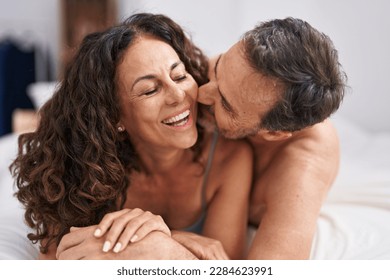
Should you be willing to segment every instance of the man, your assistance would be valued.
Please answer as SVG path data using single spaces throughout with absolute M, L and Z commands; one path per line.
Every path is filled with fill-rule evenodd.
M 251 198 L 250 213 L 250 223 L 259 226 L 248 255 L 248 259 L 306 259 L 310 257 L 311 246 L 316 227 L 316 221 L 323 201 L 337 174 L 339 159 L 339 144 L 335 130 L 327 118 L 338 109 L 343 98 L 345 85 L 345 76 L 340 67 L 336 51 L 330 39 L 316 30 L 307 23 L 298 19 L 289 18 L 282 20 L 274 20 L 260 24 L 245 34 L 242 39 L 225 53 L 219 56 L 210 63 L 209 82 L 200 88 L 198 101 L 209 106 L 220 132 L 228 138 L 245 138 L 252 144 L 255 157 L 254 182 Z
M 250 209 L 250 223 L 259 226 L 248 254 L 248 259 L 306 259 L 310 257 L 311 246 L 316 227 L 316 221 L 323 201 L 337 174 L 339 159 L 339 145 L 336 132 L 327 118 L 337 110 L 343 98 L 345 85 L 345 76 L 338 61 L 337 52 L 329 38 L 316 30 L 307 23 L 298 19 L 288 18 L 283 20 L 274 20 L 262 23 L 246 33 L 241 40 L 226 52 L 210 62 L 209 82 L 201 87 L 199 93 L 199 102 L 208 105 L 216 124 L 223 135 L 229 138 L 245 138 L 252 144 L 255 157 L 254 179 Z M 142 254 L 142 258 L 182 259 L 193 258 L 192 252 L 199 258 L 211 258 L 212 252 L 202 251 L 205 246 L 194 249 L 196 238 L 192 244 L 186 244 L 182 247 L 174 240 L 170 240 L 157 234 L 157 238 L 165 238 L 166 243 L 160 256 L 158 246 L 153 242 L 142 242 L 143 249 L 135 255 Z M 76 231 L 74 235 L 60 244 L 58 257 L 65 258 L 73 243 L 82 244 L 85 235 Z M 92 246 L 94 255 L 101 246 Z M 130 254 L 118 258 L 132 258 L 136 256 Z M 73 250 L 85 251 L 76 246 Z M 208 120 L 204 119 L 203 123 L 209 126 Z M 148 249 L 155 255 L 148 256 Z M 191 253 L 184 248 L 191 248 Z M 87 228 L 82 231 L 93 231 Z M 92 243 L 99 240 L 88 240 Z

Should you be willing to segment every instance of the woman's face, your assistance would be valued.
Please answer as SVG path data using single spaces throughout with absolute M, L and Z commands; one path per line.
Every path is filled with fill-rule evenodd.
M 172 47 L 166 43 L 153 37 L 144 36 L 137 39 L 124 53 L 123 61 L 117 67 L 117 82 L 121 105 L 121 119 L 120 124 L 124 126 L 137 149 L 145 148 L 151 150 L 156 147 L 188 148 L 195 144 L 197 137 L 196 121 L 197 115 L 197 98 L 198 86 L 190 74 L 186 72 L 185 67 Z

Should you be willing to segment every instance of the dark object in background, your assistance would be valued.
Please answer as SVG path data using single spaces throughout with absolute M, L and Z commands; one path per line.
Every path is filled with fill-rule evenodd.
M 34 107 L 26 91 L 28 85 L 35 82 L 35 52 L 34 48 L 24 49 L 19 47 L 18 43 L 8 39 L 7 39 L 0 42 L 0 136 L 7 134 L 12 132 L 12 114 L 15 108 L 28 109 L 33 109 Z

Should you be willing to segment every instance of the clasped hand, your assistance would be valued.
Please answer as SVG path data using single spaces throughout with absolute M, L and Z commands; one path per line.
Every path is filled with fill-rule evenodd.
M 65 235 L 58 246 L 56 255 L 57 259 L 81 259 L 85 258 L 92 259 L 100 255 L 101 251 L 106 253 L 111 250 L 115 253 L 120 253 L 129 243 L 134 243 L 140 241 L 150 233 L 154 231 L 160 231 L 171 237 L 171 233 L 161 216 L 152 214 L 151 212 L 137 209 L 124 209 L 110 213 L 105 215 L 102 220 L 98 225 L 82 228 L 72 227 L 69 234 Z M 95 246 L 101 246 L 101 240 L 97 240 L 104 236 L 105 240 L 99 252 Z M 90 233 L 93 231 L 94 238 Z
M 148 211 L 144 211 L 137 208 L 135 209 L 125 209 L 107 214 L 104 217 L 98 226 L 94 233 L 95 237 L 100 237 L 107 233 L 106 239 L 103 246 L 102 251 L 107 252 L 113 248 L 113 252 L 117 253 L 124 249 L 127 245 L 130 242 L 134 243 L 144 238 L 148 234 L 153 231 L 160 231 L 170 236 L 172 236 L 170 230 L 160 215 L 155 215 Z

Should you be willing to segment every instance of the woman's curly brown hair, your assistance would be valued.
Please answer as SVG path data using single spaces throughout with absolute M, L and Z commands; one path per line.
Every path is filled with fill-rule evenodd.
M 40 110 L 40 124 L 35 132 L 23 134 L 19 138 L 19 154 L 10 167 L 18 188 L 16 195 L 26 208 L 25 218 L 29 226 L 36 230 L 27 236 L 33 243 L 45 241 L 40 248 L 42 253 L 46 253 L 51 243 L 58 244 L 71 226 L 86 226 L 99 223 L 104 214 L 116 210 L 125 203 L 131 170 L 139 168 L 136 152 L 128 138 L 120 135 L 117 131 L 117 124 L 120 119 L 120 106 L 116 83 L 116 69 L 122 58 L 124 51 L 140 36 L 147 34 L 163 40 L 173 47 L 185 65 L 187 70 L 200 86 L 207 81 L 207 61 L 205 56 L 191 41 L 180 26 L 164 15 L 142 13 L 131 16 L 121 24 L 104 31 L 88 35 L 83 41 L 72 63 L 67 67 L 64 77 L 54 95 Z M 194 148 L 195 154 L 199 154 L 201 134 Z

